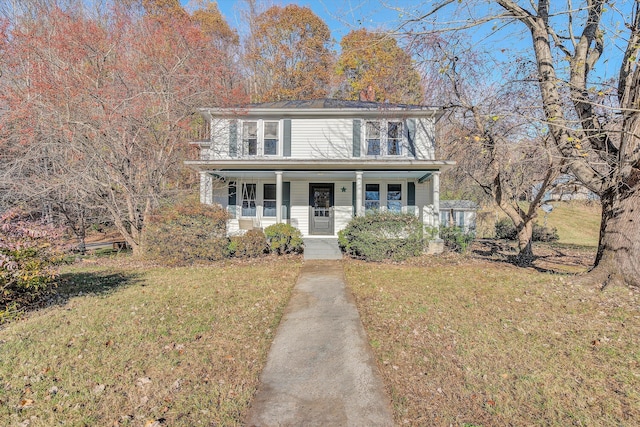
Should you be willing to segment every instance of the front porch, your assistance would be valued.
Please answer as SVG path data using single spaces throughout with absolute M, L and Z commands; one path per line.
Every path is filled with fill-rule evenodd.
M 269 160 L 262 159 L 242 160 L 187 161 L 192 168 L 199 170 L 201 179 L 201 202 L 209 204 L 219 204 L 230 212 L 228 231 L 234 233 L 248 226 L 264 228 L 277 223 L 288 223 L 299 229 L 304 236 L 336 236 L 354 216 L 360 216 L 375 210 L 411 213 L 419 217 L 426 226 L 439 227 L 439 172 L 448 167 L 450 162 L 423 160 L 381 160 L 377 159 L 349 160 L 311 160 L 291 159 Z

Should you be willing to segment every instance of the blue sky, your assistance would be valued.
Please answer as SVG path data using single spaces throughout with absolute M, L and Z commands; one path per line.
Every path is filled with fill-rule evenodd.
M 325 21 L 330 28 L 333 36 L 337 42 L 352 29 L 364 27 L 371 29 L 392 28 L 400 21 L 400 13 L 383 4 L 392 4 L 396 7 L 403 7 L 410 3 L 420 3 L 413 1 L 390 1 L 386 2 L 365 0 L 306 0 L 272 1 L 266 0 L 265 4 L 278 4 L 283 6 L 290 3 L 295 3 L 301 6 L 308 6 L 317 15 Z M 239 28 L 242 24 L 239 8 L 243 7 L 243 2 L 235 0 L 218 0 L 218 6 L 230 25 L 235 28 Z M 182 0 L 185 4 L 189 0 Z
M 291 3 L 309 7 L 327 23 L 336 42 L 335 48 L 339 48 L 339 40 L 351 30 L 364 27 L 370 29 L 395 29 L 404 20 L 408 19 L 407 12 L 417 14 L 416 9 L 423 8 L 433 3 L 418 0 L 257 0 L 267 7 L 273 4 L 284 5 Z M 487 24 L 468 31 L 476 49 L 487 51 L 499 61 L 509 61 L 517 51 L 531 51 L 531 43 L 528 33 L 522 24 L 513 24 L 503 31 L 492 32 L 495 21 L 491 24 Z M 244 23 L 241 17 L 241 8 L 245 7 L 244 1 L 232 0 L 217 0 L 218 6 L 228 23 L 242 33 Z M 617 14 L 607 14 L 607 19 L 602 22 L 609 35 L 623 26 L 620 19 L 621 15 L 626 17 L 630 16 L 630 2 L 622 1 Z M 597 73 L 602 77 L 611 77 L 617 75 L 619 64 L 616 60 L 609 62 L 603 57 L 597 68 Z M 444 8 L 437 19 L 442 22 L 450 22 L 453 18 L 449 15 L 450 9 Z M 462 9 L 472 14 L 485 12 L 490 3 L 479 3 L 479 9 Z M 610 46 L 604 57 L 620 55 L 619 48 Z M 612 44 L 618 44 L 620 40 L 608 40 Z M 188 4 L 190 0 L 181 0 L 183 4 Z

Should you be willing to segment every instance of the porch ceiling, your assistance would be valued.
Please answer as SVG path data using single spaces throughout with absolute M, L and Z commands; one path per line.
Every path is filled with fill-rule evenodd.
M 389 179 L 419 179 L 424 178 L 430 173 L 446 170 L 456 163 L 452 161 L 432 160 L 347 160 L 341 161 L 290 159 L 268 160 L 217 160 L 209 161 L 201 160 L 184 162 L 188 166 L 199 171 L 203 171 L 223 177 L 236 178 L 240 177 L 255 178 L 273 178 L 276 171 L 282 171 L 284 176 L 288 179 L 313 180 L 355 180 L 355 171 L 362 171 L 364 179 L 372 178 Z

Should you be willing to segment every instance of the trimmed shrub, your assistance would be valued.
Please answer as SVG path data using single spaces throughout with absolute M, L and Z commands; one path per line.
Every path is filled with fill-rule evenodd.
M 513 221 L 508 218 L 500 218 L 495 224 L 495 238 L 497 239 L 512 240 L 516 240 L 517 234 Z
M 559 236 L 556 227 L 550 228 L 545 226 L 541 226 L 536 222 L 533 227 L 532 234 L 532 240 L 542 242 L 553 242 L 559 240 Z
M 454 226 L 455 227 L 440 227 L 440 236 L 443 240 L 446 248 L 452 251 L 460 253 L 464 253 L 475 238 L 475 233 L 472 231 L 465 232 L 463 228 Z
M 228 245 L 227 250 L 228 255 L 243 258 L 251 258 L 258 257 L 265 254 L 269 248 L 265 234 L 261 229 L 251 229 L 242 235 L 232 236 Z
M 495 235 L 496 239 L 515 240 L 517 239 L 517 231 L 512 221 L 508 218 L 503 218 L 495 223 Z M 533 224 L 532 235 L 532 242 L 551 242 L 559 240 L 559 237 L 556 228 L 551 228 L 539 225 L 537 222 Z
M 149 223 L 145 226 L 144 239 L 144 256 L 171 265 L 179 265 L 192 263 L 198 261 L 209 261 L 221 259 L 225 257 L 229 240 L 226 236 L 226 222 L 228 218 L 227 212 L 220 206 L 202 204 L 198 201 L 189 199 L 178 204 L 167 206 L 159 210 L 155 215 L 151 216 Z
M 396 261 L 400 261 L 410 257 L 420 255 L 423 251 L 423 225 L 415 215 L 390 212 L 376 212 L 360 217 L 356 217 L 352 219 L 345 229 L 339 232 L 339 244 L 348 255 L 370 261 L 378 261 L 389 259 Z
M 274 224 L 265 228 L 264 232 L 271 252 L 279 254 L 279 255 L 291 253 L 301 253 L 303 250 L 303 241 L 301 232 L 296 228 L 288 224 L 281 223 L 277 224 Z
M 12 210 L 0 216 L 0 324 L 9 319 L 18 315 L 22 308 L 36 301 L 47 293 L 54 286 L 56 277 L 54 266 L 63 260 L 62 250 L 55 247 L 55 241 L 61 238 L 62 230 L 47 226 L 39 222 L 27 219 L 23 214 L 16 210 Z

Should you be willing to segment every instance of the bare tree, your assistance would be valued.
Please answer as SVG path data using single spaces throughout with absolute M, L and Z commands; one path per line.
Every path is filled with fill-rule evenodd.
M 458 30 L 493 21 L 495 31 L 515 29 L 510 23 L 522 24 L 530 36 L 530 57 L 534 61 L 546 126 L 554 144 L 563 157 L 570 171 L 589 189 L 600 196 L 602 203 L 602 217 L 599 244 L 595 264 L 588 277 L 601 283 L 622 282 L 634 286 L 640 286 L 640 193 L 640 110 L 637 103 L 640 98 L 640 68 L 637 60 L 640 49 L 640 0 L 616 6 L 604 0 L 589 0 L 574 2 L 495 0 L 498 11 L 487 6 L 486 2 L 464 2 L 465 10 L 457 8 L 456 24 L 447 18 L 448 24 L 442 24 L 444 13 L 449 7 L 457 7 L 458 2 L 447 0 L 430 7 L 429 11 L 406 24 L 433 22 L 442 30 Z M 595 68 L 603 58 L 619 64 L 618 78 L 613 95 L 615 102 L 609 105 L 609 87 L 600 80 Z M 613 15 L 625 24 L 618 31 L 606 27 L 604 19 Z M 614 112 L 615 120 L 610 120 L 611 115 L 603 113 L 611 108 Z M 616 56 L 618 47 L 622 53 Z

